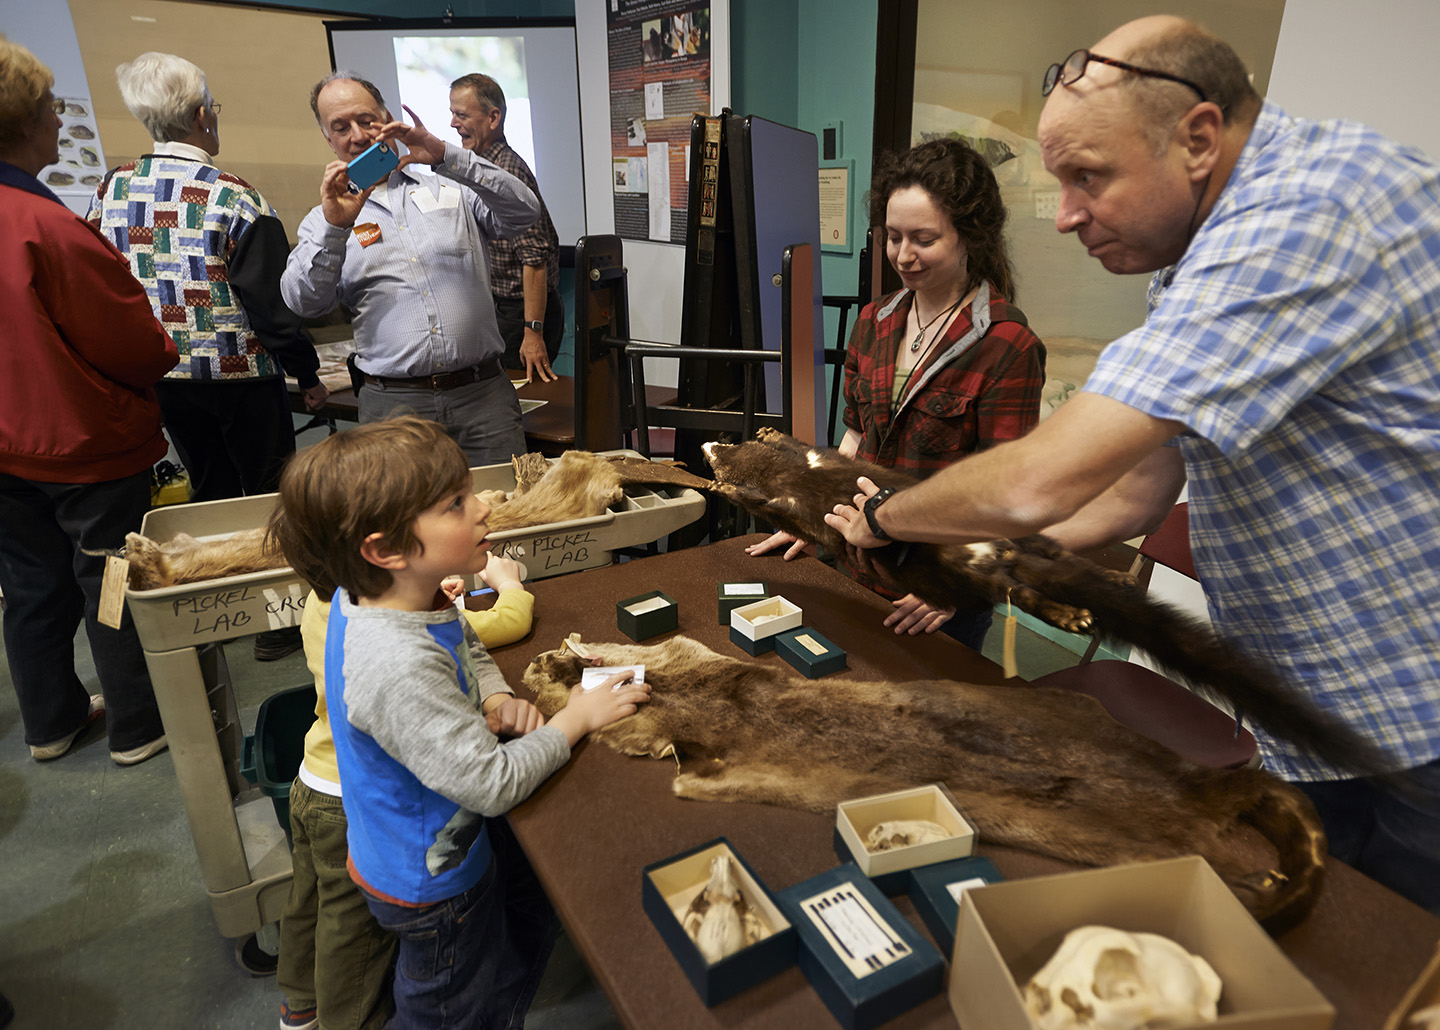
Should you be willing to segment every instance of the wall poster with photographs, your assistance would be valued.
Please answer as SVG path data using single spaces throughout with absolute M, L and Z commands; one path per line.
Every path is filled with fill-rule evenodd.
M 102 183 L 106 172 L 106 165 L 92 102 L 89 97 L 56 97 L 64 104 L 58 141 L 59 161 L 42 169 L 39 180 L 58 195 L 93 195 Z
M 699 6 L 692 0 L 608 0 L 607 39 L 615 233 L 625 239 L 683 243 L 687 210 L 687 153 L 693 114 L 709 114 L 711 93 L 710 6 Z

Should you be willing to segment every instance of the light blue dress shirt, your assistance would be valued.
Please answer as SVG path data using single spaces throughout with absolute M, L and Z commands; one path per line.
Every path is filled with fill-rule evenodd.
M 280 284 L 286 304 L 301 317 L 319 317 L 331 311 L 339 301 L 352 310 L 358 367 L 374 376 L 411 377 L 464 369 L 501 356 L 505 348 L 496 323 L 489 278 L 488 239 L 513 237 L 532 224 L 539 211 L 538 199 L 519 179 L 472 153 L 448 143 L 437 175 L 418 173 L 413 165 L 396 171 L 367 199 L 353 229 L 330 226 L 318 205 L 304 218 Z
M 1416 768 L 1440 757 L 1440 167 L 1355 122 L 1295 120 L 1267 102 L 1216 205 L 1176 266 L 1157 274 L 1147 323 L 1106 348 L 1085 388 L 1189 429 L 1179 439 L 1190 485 L 1191 546 L 1213 619 L 1222 632 L 1277 666 L 1321 705 L 1387 750 L 1396 769 Z M 1266 766 L 1288 780 L 1325 780 L 1342 775 L 1315 757 L 1258 730 Z

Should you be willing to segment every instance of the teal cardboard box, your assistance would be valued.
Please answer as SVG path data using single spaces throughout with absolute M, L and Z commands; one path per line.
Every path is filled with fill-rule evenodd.
M 713 1006 L 792 966 L 796 961 L 797 939 L 793 925 L 759 878 L 727 840 L 723 837 L 645 867 L 642 880 L 642 906 L 706 1006 Z M 729 878 L 744 898 L 749 920 L 740 924 L 745 934 L 759 937 L 747 945 L 711 962 L 685 929 L 690 906 L 716 877 L 715 861 L 729 861 Z M 698 916 L 691 918 L 692 927 L 702 921 Z
M 777 900 L 799 933 L 799 967 L 837 1020 L 848 1030 L 869 1030 L 925 1001 L 943 989 L 945 964 L 940 954 L 853 863 L 843 864 L 779 893 Z
M 942 953 L 949 956 L 953 952 L 961 896 L 969 888 L 1001 882 L 1004 878 L 987 858 L 974 856 L 963 859 L 914 868 L 909 871 L 908 894 Z
M 767 584 L 762 581 L 745 581 L 743 582 L 722 582 L 718 584 L 717 592 L 718 620 L 720 625 L 730 625 L 730 614 L 735 608 L 758 601 L 770 596 Z
M 673 598 L 658 589 L 617 602 L 617 627 L 633 640 L 638 641 L 678 629 L 678 604 Z
M 780 634 L 775 640 L 775 650 L 778 655 L 808 678 L 816 678 L 843 670 L 846 666 L 846 652 L 811 628 L 803 627 Z

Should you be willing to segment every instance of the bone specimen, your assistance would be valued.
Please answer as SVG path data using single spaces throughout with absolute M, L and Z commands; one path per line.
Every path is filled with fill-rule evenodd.
M 1413 1012 L 1410 1016 L 1408 1026 L 1409 1030 L 1440 1030 L 1440 1004 Z
M 868 852 L 880 852 L 947 839 L 952 835 L 937 823 L 927 820 L 889 820 L 877 824 L 867 833 L 866 846 Z
M 726 855 L 717 855 L 710 862 L 710 877 L 706 886 L 690 905 L 682 919 L 682 925 L 708 963 L 712 964 L 768 935 L 768 928 L 761 916 L 750 908 L 735 880 L 731 859 Z
M 1050 961 L 1030 980 L 1025 989 L 1027 1012 L 1037 1030 L 1144 1030 L 1214 1021 L 1223 984 L 1208 963 L 1164 936 L 1146 933 L 1130 933 L 1103 926 L 1086 926 L 1070 931 Z

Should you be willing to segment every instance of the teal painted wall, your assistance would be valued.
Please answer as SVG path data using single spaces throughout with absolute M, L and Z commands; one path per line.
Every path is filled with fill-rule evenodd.
M 732 108 L 739 114 L 753 114 L 814 133 L 818 140 L 825 124 L 842 123 L 841 159 L 853 160 L 851 232 L 852 254 L 822 252 L 820 274 L 825 294 L 854 295 L 858 285 L 859 253 L 869 223 L 863 199 L 870 180 L 874 101 L 876 32 L 879 0 L 799 0 L 795 3 L 772 0 L 732 0 Z M 824 341 L 834 347 L 840 322 L 838 310 L 826 308 Z M 845 327 L 853 326 L 857 310 L 852 307 Z M 836 443 L 844 431 L 837 418 Z

